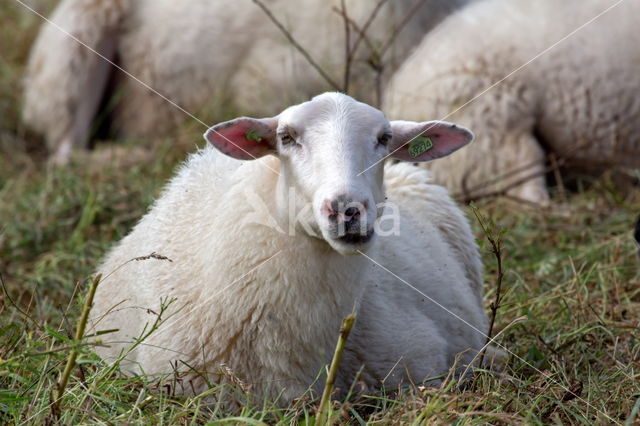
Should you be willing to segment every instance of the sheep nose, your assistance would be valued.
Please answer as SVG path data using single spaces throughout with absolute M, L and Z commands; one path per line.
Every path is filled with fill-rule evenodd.
M 358 202 L 343 196 L 339 196 L 332 200 L 325 200 L 322 207 L 322 212 L 324 216 L 328 218 L 331 223 L 349 223 L 358 221 L 362 215 L 366 215 L 367 202 Z

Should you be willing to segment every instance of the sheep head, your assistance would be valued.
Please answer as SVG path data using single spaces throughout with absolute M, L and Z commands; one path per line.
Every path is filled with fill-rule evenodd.
M 295 206 L 297 218 L 312 226 L 305 229 L 306 233 L 323 239 L 333 248 L 344 255 L 367 249 L 375 237 L 374 225 L 384 209 L 379 206 L 384 202 L 383 163 L 387 157 L 413 162 L 429 161 L 447 155 L 472 141 L 473 135 L 467 129 L 441 121 L 418 122 L 388 120 L 381 111 L 340 93 L 325 93 L 301 104 L 290 107 L 275 117 L 258 119 L 243 117 L 213 126 L 204 134 L 204 138 L 225 154 L 237 159 L 250 160 L 269 154 L 278 156 L 281 162 L 279 187 L 276 195 L 281 210 Z M 278 212 L 283 217 L 290 213 Z

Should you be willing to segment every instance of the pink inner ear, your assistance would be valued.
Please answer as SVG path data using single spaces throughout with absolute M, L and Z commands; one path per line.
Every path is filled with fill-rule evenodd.
M 431 154 L 437 157 L 445 156 L 468 144 L 472 140 L 473 136 L 469 131 L 454 124 L 448 123 L 438 123 L 432 126 L 427 126 L 427 131 L 423 133 L 423 136 L 430 137 L 433 141 L 435 150 Z
M 258 158 L 273 152 L 273 148 L 270 142 L 270 133 L 273 131 L 265 124 L 253 119 L 237 119 L 217 125 L 208 130 L 205 137 L 211 143 L 220 151 L 225 154 L 234 158 L 242 160 L 250 160 Z
M 429 161 L 446 156 L 469 143 L 473 138 L 473 134 L 465 128 L 450 123 L 434 121 L 417 124 L 414 128 L 404 129 L 404 133 L 401 137 L 404 141 L 401 147 L 392 155 L 405 161 L 420 162 Z M 429 138 L 422 147 L 419 145 L 421 140 Z

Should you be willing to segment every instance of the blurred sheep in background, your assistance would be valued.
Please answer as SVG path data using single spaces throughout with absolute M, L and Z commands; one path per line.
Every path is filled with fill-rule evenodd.
M 23 118 L 28 126 L 45 137 L 49 151 L 57 163 L 66 163 L 73 149 L 85 147 L 95 131 L 95 118 L 109 123 L 110 131 L 121 137 L 160 135 L 188 116 L 184 112 L 122 72 L 59 29 L 66 31 L 190 113 L 198 115 L 211 99 L 217 99 L 226 114 L 270 115 L 286 106 L 328 89 L 341 89 L 374 104 L 376 91 L 427 31 L 458 7 L 471 0 L 402 0 L 390 1 L 352 0 L 345 2 L 346 14 L 354 24 L 350 30 L 350 45 L 355 45 L 359 30 L 368 29 L 353 57 L 349 83 L 342 84 L 347 62 L 345 20 L 340 12 L 343 3 L 339 1 L 306 0 L 302 1 L 264 0 L 265 7 L 312 57 L 327 75 L 324 79 L 257 4 L 249 0 L 183 0 L 62 0 L 51 18 L 52 23 L 44 25 L 32 49 L 26 73 Z M 384 58 L 380 59 L 374 43 L 382 44 Z
M 424 38 L 420 45 L 394 75 L 387 88 L 384 107 L 390 118 L 399 117 L 410 120 L 447 119 L 471 128 L 478 137 L 474 145 L 441 161 L 426 164 L 433 172 L 434 180 L 469 199 L 500 191 L 530 202 L 546 204 L 549 200 L 545 179 L 546 157 L 552 153 L 559 165 L 569 170 L 596 174 L 613 166 L 640 168 L 640 32 L 638 28 L 640 1 L 594 0 L 488 0 L 472 4 L 452 15 Z

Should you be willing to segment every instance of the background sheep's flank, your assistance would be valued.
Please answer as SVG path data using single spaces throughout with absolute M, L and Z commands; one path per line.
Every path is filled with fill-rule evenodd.
M 232 395 L 234 404 L 208 405 L 205 397 L 181 396 L 189 381 L 179 374 L 162 381 L 144 375 L 131 377 L 104 366 L 92 347 L 73 341 L 86 295 L 100 258 L 138 222 L 186 156 L 202 145 L 203 126 L 149 93 L 121 74 L 107 84 L 121 83 L 123 88 L 113 91 L 112 105 L 105 99 L 88 128 L 75 128 L 93 137 L 76 142 L 82 149 L 68 156 L 66 167 L 53 167 L 50 157 L 70 120 L 84 118 L 68 111 L 89 100 L 76 97 L 88 70 L 74 71 L 54 49 L 46 53 L 46 39 L 38 42 L 46 61 L 69 80 L 53 80 L 49 90 L 23 98 L 30 52 L 43 21 L 15 0 L 7 0 L 0 10 L 0 374 L 0 422 L 4 424 L 99 423 L 310 423 L 317 410 L 319 402 L 303 397 L 282 408 L 270 401 L 252 401 L 250 384 L 235 380 L 230 371 L 226 387 L 212 387 L 209 396 Z M 530 423 L 637 424 L 640 414 L 640 272 L 634 235 L 640 209 L 639 173 L 631 153 L 600 170 L 566 170 L 561 158 L 547 158 L 544 184 L 550 200 L 545 208 L 516 200 L 522 195 L 504 190 L 504 186 L 488 187 L 486 197 L 454 190 L 462 201 L 475 200 L 473 205 L 462 204 L 483 255 L 486 311 L 491 316 L 499 280 L 502 286 L 495 327 L 499 343 L 513 352 L 500 372 L 479 370 L 463 388 L 446 379 L 440 388 L 414 386 L 401 393 L 371 393 L 333 401 L 333 420 L 341 424 L 430 422 L 435 423 Z M 250 111 L 250 107 L 274 116 L 282 107 L 331 87 L 283 38 L 285 62 L 295 59 L 314 82 L 297 85 L 301 92 L 286 93 L 258 78 L 245 87 L 226 79 L 213 81 L 222 88 L 246 91 L 234 100 L 191 74 L 158 75 L 183 61 L 179 59 L 136 70 L 138 77 L 149 82 L 186 80 L 186 95 L 201 102 L 192 113 L 209 125 Z M 637 0 L 623 0 L 613 23 L 606 18 L 596 21 L 597 42 L 580 35 L 551 54 L 542 64 L 590 51 L 593 55 L 588 66 L 563 65 L 561 72 L 533 67 L 510 83 L 529 83 L 533 75 L 590 78 L 607 66 L 594 46 L 608 43 L 607 56 L 629 52 L 618 65 L 639 67 L 637 32 L 625 33 L 623 22 L 637 10 Z M 513 13 L 500 21 L 494 12 L 496 26 L 467 39 L 461 25 L 472 29 L 477 23 L 467 9 L 460 25 L 451 19 L 422 43 L 411 41 L 409 46 L 428 51 L 429 40 L 446 39 L 451 58 L 492 40 L 493 32 L 504 28 L 514 45 L 499 54 L 500 59 L 515 58 L 514 68 L 554 41 L 545 39 L 543 45 L 518 44 L 515 32 L 535 25 L 533 12 L 523 17 Z M 140 7 L 126 31 L 162 31 L 164 21 L 180 15 L 155 1 L 87 1 L 112 8 L 100 25 L 112 26 L 121 10 Z M 386 72 L 402 65 L 392 61 L 379 73 L 364 40 L 353 63 L 349 91 L 375 104 L 381 89 L 367 74 L 386 82 L 393 77 Z M 344 87 L 343 48 L 332 54 L 318 50 L 344 43 L 343 21 L 338 12 L 322 13 L 336 19 L 330 35 L 341 42 L 332 44 L 322 36 L 298 37 L 338 86 Z M 603 110 L 637 111 L 637 86 L 625 73 L 607 72 L 606 83 L 589 83 L 601 89 L 623 88 Z M 262 69 L 262 60 L 283 66 L 268 46 L 256 52 L 224 50 L 248 65 L 241 73 Z M 247 0 L 242 7 L 224 9 L 236 19 L 256 19 L 255 30 L 275 24 L 255 5 Z M 484 56 L 466 56 L 470 63 L 449 62 L 445 56 L 433 67 L 466 81 L 470 67 Z M 265 2 L 289 29 L 296 24 L 286 13 L 315 13 L 304 6 L 289 11 L 288 1 Z M 114 113 L 120 99 L 126 104 L 144 103 L 150 112 L 141 118 Z M 552 12 L 554 17 L 589 18 L 591 9 L 574 6 Z M 550 96 L 579 111 L 585 97 L 554 91 Z M 54 0 L 29 0 L 25 4 L 50 17 L 58 2 Z M 129 44 L 125 53 L 142 60 L 153 55 L 153 46 Z M 71 353 L 78 354 L 59 402 L 55 399 Z M 425 105 L 425 114 L 439 114 L 462 99 L 444 97 L 442 106 Z M 27 123 L 29 103 L 33 107 L 45 124 Z M 476 112 L 494 117 L 490 95 Z M 630 133 L 619 142 L 637 150 L 638 140 Z M 569 81 L 564 87 L 586 93 L 589 86 Z M 494 129 L 474 116 L 465 126 Z M 479 169 L 494 151 L 473 160 L 472 170 Z M 499 241 L 502 279 L 498 279 L 498 265 L 493 244 Z M 602 5 L 601 11 L 617 1 L 593 0 L 577 3 Z M 384 36 L 386 22 L 375 20 L 371 29 Z M 522 93 L 543 94 L 544 80 Z M 475 82 L 479 92 L 494 80 L 483 77 Z M 169 262 L 160 253 L 139 261 Z M 418 90 L 417 81 L 407 89 L 420 97 L 431 93 Z M 568 124 L 582 123 L 586 114 L 578 113 Z M 436 119 L 443 117 L 394 117 L 389 106 L 389 118 Z M 78 50 L 80 59 L 91 61 L 91 54 Z M 447 72 L 449 66 L 461 66 L 461 74 Z M 211 20 L 212 32 L 226 20 Z M 169 99 L 183 94 L 160 90 Z M 113 133 L 120 116 L 123 133 Z M 52 44 L 65 39 L 52 31 Z M 346 1 L 347 8 L 357 12 L 356 2 Z M 530 120 L 538 119 L 545 110 L 537 109 Z M 603 132 L 609 137 L 616 129 L 608 126 Z M 638 123 L 637 112 L 625 122 Z M 446 25 L 455 26 L 456 31 L 445 32 Z M 138 26 L 141 20 L 158 25 Z M 323 57 L 339 59 L 329 65 Z M 451 169 L 464 164 L 452 160 Z M 241 37 L 224 42 L 240 43 Z M 186 47 L 175 54 L 188 54 Z

